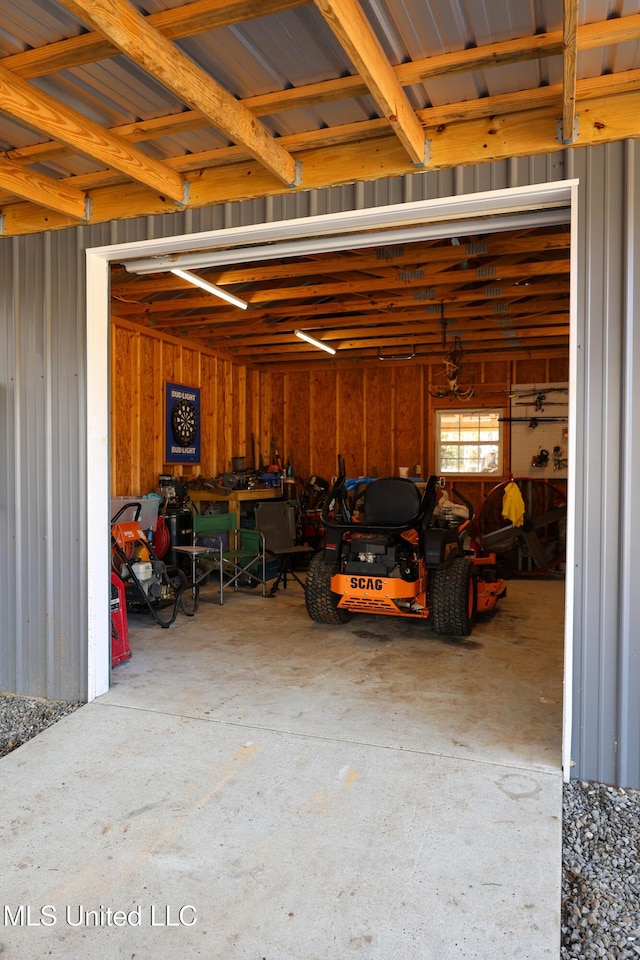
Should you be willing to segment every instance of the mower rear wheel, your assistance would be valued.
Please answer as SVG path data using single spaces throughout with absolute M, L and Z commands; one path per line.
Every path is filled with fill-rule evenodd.
M 456 557 L 446 567 L 432 571 L 431 579 L 431 612 L 430 617 L 433 628 L 438 634 L 461 637 L 470 635 L 474 624 L 477 604 L 477 578 L 475 566 L 470 559 L 463 557 Z
M 313 621 L 320 623 L 338 625 L 348 622 L 351 618 L 351 613 L 337 606 L 341 596 L 331 591 L 331 579 L 333 575 L 339 572 L 339 564 L 326 562 L 322 550 L 313 555 L 309 563 L 305 584 L 305 599 L 307 612 Z

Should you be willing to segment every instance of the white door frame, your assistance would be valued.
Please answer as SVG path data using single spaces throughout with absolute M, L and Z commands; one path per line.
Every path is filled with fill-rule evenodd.
M 249 247 L 268 243 L 274 247 L 279 241 L 298 241 L 302 252 L 306 238 L 336 237 L 336 249 L 340 248 L 340 237 L 384 229 L 391 231 L 429 225 L 433 236 L 450 235 L 452 221 L 457 225 L 456 233 L 464 233 L 464 223 L 474 218 L 526 217 L 545 209 L 570 208 L 571 229 L 569 447 L 567 542 L 562 763 L 565 779 L 569 778 L 571 739 L 573 644 L 573 605 L 576 565 L 575 549 L 576 459 L 577 343 L 583 339 L 578 329 L 577 302 L 577 179 L 339 213 L 88 249 L 86 253 L 87 343 L 87 465 L 88 697 L 90 701 L 108 690 L 110 678 L 110 609 L 104 585 L 108 583 L 110 570 L 109 534 L 110 460 L 109 437 L 110 406 L 109 375 L 110 309 L 109 264 L 137 258 L 175 255 L 189 251 L 234 246 Z M 490 228 L 497 221 L 489 219 L 485 226 Z

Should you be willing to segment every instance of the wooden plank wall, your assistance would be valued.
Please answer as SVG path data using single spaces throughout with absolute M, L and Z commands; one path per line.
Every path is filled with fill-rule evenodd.
M 336 368 L 329 359 L 325 369 L 286 372 L 261 372 L 231 363 L 209 351 L 195 349 L 182 341 L 115 319 L 112 326 L 111 381 L 111 483 L 113 496 L 137 496 L 156 489 L 158 473 L 167 472 L 186 477 L 212 477 L 231 468 L 231 457 L 245 456 L 247 465 L 269 464 L 275 447 L 285 463 L 291 457 L 296 478 L 306 479 L 315 474 L 328 480 L 335 474 L 338 454 L 344 456 L 349 476 L 396 474 L 399 466 L 419 464 L 425 476 L 434 471 L 434 426 L 436 410 L 502 406 L 507 416 L 510 383 L 559 382 L 568 380 L 568 355 L 532 360 L 496 360 L 464 365 L 461 384 L 475 383 L 475 396 L 467 403 L 434 399 L 429 392 L 443 383 L 441 362 L 430 365 L 380 363 L 379 367 Z M 190 466 L 164 464 L 164 384 L 165 380 L 201 388 L 201 464 Z M 475 505 L 504 475 L 485 481 L 462 481 L 457 484 Z M 505 476 L 509 469 L 508 430 L 505 448 Z

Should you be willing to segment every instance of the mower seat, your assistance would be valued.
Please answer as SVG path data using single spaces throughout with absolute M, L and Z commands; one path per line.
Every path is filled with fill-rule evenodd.
M 411 526 L 413 521 L 417 519 L 420 510 L 421 500 L 421 495 L 415 484 L 409 479 L 397 477 L 390 477 L 375 480 L 369 484 L 365 490 L 363 508 L 365 525 L 374 526 Z

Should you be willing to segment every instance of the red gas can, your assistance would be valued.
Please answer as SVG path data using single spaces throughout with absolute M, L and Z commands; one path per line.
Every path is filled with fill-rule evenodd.
M 111 572 L 111 645 L 112 667 L 123 661 L 131 659 L 131 650 L 129 644 L 128 625 L 124 585 L 122 581 L 116 574 Z

